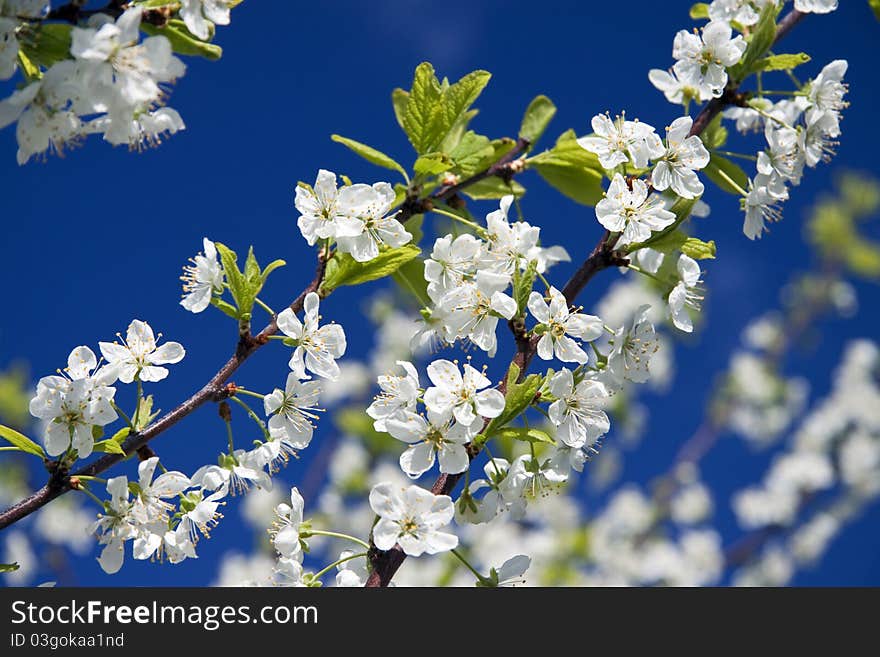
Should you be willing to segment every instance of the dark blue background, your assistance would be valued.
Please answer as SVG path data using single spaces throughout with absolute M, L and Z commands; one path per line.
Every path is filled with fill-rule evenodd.
M 6 281 L 0 330 L 0 368 L 21 357 L 28 360 L 36 377 L 62 366 L 71 347 L 109 339 L 137 317 L 187 346 L 187 357 L 163 384 L 151 386 L 162 408 L 169 409 L 203 383 L 232 349 L 235 339 L 233 323 L 214 311 L 195 317 L 178 306 L 180 266 L 199 248 L 204 234 L 244 251 L 252 242 L 262 263 L 281 256 L 290 264 L 274 275 L 265 300 L 282 308 L 313 274 L 313 257 L 297 231 L 292 202 L 296 180 L 312 181 L 319 166 L 365 181 L 391 178 L 328 139 L 335 132 L 372 144 L 409 165 L 413 153 L 391 114 L 390 93 L 394 86 L 408 87 L 414 66 L 426 59 L 451 80 L 478 67 L 494 73 L 473 128 L 492 136 L 515 135 L 524 108 L 537 93 L 547 94 L 560 108 L 547 141 L 571 126 L 584 134 L 594 113 L 624 110 L 662 129 L 679 111 L 647 82 L 648 69 L 669 67 L 675 30 L 691 27 L 687 2 L 647 3 L 397 1 L 312 3 L 247 1 L 233 12 L 232 26 L 217 29 L 225 54 L 220 62 L 187 59 L 188 72 L 174 90 L 169 103 L 181 112 L 188 129 L 156 149 L 135 155 L 92 139 L 63 158 L 17 167 L 13 129 L 0 132 L 0 175 L 4 194 L 2 260 Z M 741 233 L 742 217 L 735 199 L 712 190 L 705 196 L 714 211 L 700 226 L 699 236 L 717 241 L 720 258 L 709 264 L 705 333 L 678 350 L 679 370 L 673 394 L 652 406 L 651 425 L 638 456 L 629 457 L 625 477 L 640 482 L 666 469 L 678 444 L 696 428 L 712 377 L 723 368 L 747 319 L 777 304 L 778 289 L 792 271 L 808 267 L 809 254 L 802 238 L 803 213 L 820 191 L 830 189 L 833 170 L 844 167 L 871 171 L 877 160 L 876 23 L 865 2 L 849 0 L 831 17 L 809 17 L 790 35 L 785 51 L 808 51 L 814 58 L 801 76 L 813 76 L 830 59 L 848 58 L 852 106 L 846 113 L 839 155 L 834 164 L 810 171 L 785 208 L 785 220 L 760 242 L 750 242 Z M 200 559 L 178 568 L 128 560 L 120 575 L 105 576 L 90 556 L 76 567 L 81 583 L 178 585 L 209 583 L 223 551 L 250 546 L 251 534 L 231 520 L 200 546 Z M 816 570 L 797 575 L 798 584 L 880 584 L 880 511 L 875 507 L 838 540 Z M 565 243 L 576 260 L 586 254 L 600 232 L 592 211 L 562 198 L 529 173 L 524 208 L 529 221 L 542 225 L 545 244 Z M 877 289 L 859 284 L 860 310 L 856 320 L 825 322 L 822 348 L 790 358 L 790 369 L 811 379 L 813 399 L 827 391 L 830 373 L 847 338 L 878 336 Z M 225 448 L 224 432 L 212 408 L 206 408 L 153 443 L 168 466 L 190 471 Z M 728 505 L 729 494 L 758 477 L 768 459 L 754 456 L 738 441 L 726 440 L 706 460 L 703 475 L 714 486 L 721 528 L 729 538 L 736 530 Z M 352 356 L 362 355 L 369 342 L 358 299 L 369 291 L 346 289 L 327 300 L 324 313 L 346 326 Z M 279 349 L 263 349 L 235 379 L 259 389 L 281 384 L 288 369 Z M 615 273 L 604 273 L 582 298 L 588 308 Z M 283 473 L 292 481 L 301 481 L 308 457 Z M 560 265 L 552 277 L 560 285 L 572 268 Z

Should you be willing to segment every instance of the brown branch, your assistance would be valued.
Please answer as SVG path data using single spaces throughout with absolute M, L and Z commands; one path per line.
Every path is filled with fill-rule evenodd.
M 580 293 L 598 272 L 609 267 L 628 264 L 628 259 L 613 249 L 615 241 L 609 231 L 605 231 L 593 250 L 563 288 L 562 292 L 569 304 L 573 303 Z M 368 556 L 372 569 L 365 587 L 386 587 L 407 556 L 396 544 L 392 549 L 384 552 L 372 547 Z M 711 122 L 727 105 L 744 102 L 744 96 L 739 93 L 737 81 L 720 97 L 711 101 L 703 108 L 694 121 L 690 135 L 700 135 Z M 536 352 L 537 342 L 536 336 L 529 338 L 514 331 L 517 345 L 517 350 L 511 362 L 520 368 L 520 377 L 524 376 L 528 367 Z M 464 474 L 443 474 L 438 477 L 431 489 L 435 495 L 449 495 Z M 471 184 L 491 175 L 499 175 L 498 171 L 490 173 L 492 169 L 509 163 L 528 148 L 528 143 L 521 140 L 505 162 L 501 161 L 469 180 Z M 805 15 L 793 9 L 778 25 L 774 44 L 786 35 Z M 462 186 L 464 182 L 447 189 L 445 193 Z M 471 461 L 476 455 L 471 450 Z M 504 384 L 498 387 L 503 390 Z
M 0 530 L 20 520 L 62 494 L 71 490 L 70 478 L 80 476 L 95 476 L 121 461 L 131 454 L 145 449 L 148 442 L 172 427 L 208 401 L 220 401 L 228 395 L 227 382 L 232 375 L 252 354 L 269 341 L 269 337 L 278 331 L 275 317 L 255 336 L 245 335 L 240 338 L 235 353 L 203 387 L 185 401 L 142 431 L 130 435 L 121 446 L 126 456 L 118 454 L 107 454 L 69 476 L 66 471 L 53 471 L 49 481 L 44 487 L 0 514 Z M 301 312 L 305 297 L 308 293 L 317 291 L 324 277 L 326 262 L 325 258 L 320 257 L 315 277 L 289 306 L 294 312 Z

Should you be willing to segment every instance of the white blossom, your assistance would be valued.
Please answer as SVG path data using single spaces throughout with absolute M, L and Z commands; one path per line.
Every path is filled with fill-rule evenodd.
M 698 89 L 701 101 L 720 96 L 728 80 L 726 68 L 737 64 L 748 46 L 740 34 L 732 38 L 732 29 L 726 21 L 714 20 L 703 26 L 700 36 L 682 29 L 676 34 L 673 45 L 673 57 L 677 60 L 674 66 L 674 70 L 680 80 Z
M 314 424 L 318 417 L 316 412 L 321 410 L 316 407 L 322 389 L 319 381 L 300 381 L 295 372 L 291 372 L 287 378 L 284 390 L 276 389 L 264 397 L 264 410 L 268 418 L 268 429 L 273 442 L 277 441 L 286 455 L 307 448 L 313 436 Z
M 379 550 L 388 550 L 398 543 L 406 555 L 418 557 L 424 553 L 435 554 L 453 549 L 458 545 L 458 537 L 453 534 L 441 531 L 453 518 L 454 508 L 451 498 L 445 495 L 436 495 L 415 485 L 403 488 L 387 482 L 377 484 L 371 489 L 369 497 L 370 507 L 380 517 L 373 528 L 373 542 Z
M 639 168 L 647 167 L 648 161 L 663 155 L 664 149 L 661 140 L 652 126 L 638 121 L 627 121 L 623 115 L 613 120 L 606 114 L 598 114 L 593 117 L 591 124 L 595 134 L 578 139 L 577 144 L 598 156 L 599 162 L 603 168 L 610 170 L 629 161 Z
M 228 25 L 230 21 L 230 7 L 234 6 L 236 0 L 181 0 L 180 15 L 190 32 L 201 40 L 208 40 L 211 33 L 211 24 L 218 25 Z
M 127 330 L 126 338 L 122 339 L 121 335 L 117 334 L 123 344 L 100 342 L 99 346 L 102 354 L 110 366 L 116 368 L 120 382 L 131 383 L 136 379 L 146 382 L 156 382 L 168 377 L 168 369 L 160 366 L 179 362 L 185 357 L 185 351 L 182 345 L 176 342 L 167 342 L 158 347 L 152 328 L 146 322 L 136 319 L 131 322 Z
M 335 360 L 345 354 L 347 344 L 343 328 L 339 324 L 320 325 L 320 317 L 319 313 L 320 299 L 316 293 L 310 292 L 303 301 L 304 317 L 303 323 L 298 319 L 292 309 L 287 308 L 278 315 L 277 326 L 282 333 L 295 341 L 296 346 L 289 362 L 290 369 L 301 379 L 311 378 L 306 374 L 306 369 L 324 378 L 335 379 L 339 376 L 339 367 Z
M 585 377 L 576 384 L 571 370 L 563 368 L 550 379 L 549 390 L 556 399 L 549 407 L 548 412 L 550 420 L 557 428 L 557 436 L 566 446 L 578 448 L 592 445 L 611 428 L 608 417 L 602 408 L 610 394 L 603 384 L 591 377 Z
M 614 175 L 604 198 L 597 203 L 595 210 L 599 223 L 609 231 L 622 233 L 618 242 L 619 246 L 641 242 L 650 238 L 653 231 L 660 231 L 675 222 L 675 214 L 665 209 L 661 200 L 657 197 L 650 196 L 646 183 L 640 179 L 632 180 L 632 189 L 620 173 Z
M 184 267 L 182 276 L 184 295 L 180 303 L 186 310 L 195 313 L 203 312 L 210 304 L 213 295 L 223 293 L 224 273 L 221 265 L 217 258 L 217 252 L 214 242 L 204 237 L 203 242 L 204 252 L 198 254 L 189 261 L 193 264 Z
M 703 195 L 704 187 L 695 172 L 705 167 L 709 162 L 710 156 L 698 135 L 689 136 L 693 121 L 690 117 L 679 117 L 667 129 L 666 152 L 657 163 L 651 175 L 652 184 L 656 190 L 660 191 L 670 188 L 680 197 L 691 199 Z
M 398 248 L 411 241 L 412 236 L 396 218 L 394 214 L 388 215 L 396 197 L 394 190 L 389 183 L 381 182 L 371 186 L 362 184 L 350 185 L 340 190 L 338 202 L 342 213 L 356 221 L 358 232 L 353 235 L 342 235 L 337 231 L 337 242 L 339 250 L 344 253 L 349 253 L 357 262 L 366 262 L 378 257 L 380 244 Z
M 505 406 L 504 395 L 496 389 L 482 390 L 491 385 L 490 379 L 467 363 L 463 364 L 463 376 L 456 363 L 443 359 L 432 361 L 427 369 L 428 377 L 434 385 L 425 391 L 424 398 L 426 407 L 434 413 L 441 414 L 451 410 L 456 420 L 465 426 L 472 426 L 486 418 L 494 418 L 501 414 Z
M 613 338 L 613 348 L 608 357 L 608 367 L 615 380 L 621 382 L 625 379 L 638 383 L 644 383 L 650 375 L 649 365 L 651 357 L 658 348 L 657 339 L 654 327 L 647 316 L 651 306 L 642 306 L 636 313 L 630 325 L 617 330 Z
M 604 333 L 603 321 L 598 317 L 577 312 L 571 312 L 569 305 L 563 294 L 553 286 L 548 292 L 550 300 L 549 306 L 540 292 L 531 292 L 528 302 L 528 307 L 531 313 L 546 330 L 537 343 L 537 355 L 544 360 L 552 360 L 554 356 L 564 362 L 587 363 L 588 357 L 577 341 L 593 341 Z
M 678 329 L 688 333 L 693 331 L 693 322 L 690 315 L 689 310 L 699 311 L 702 298 L 699 287 L 701 272 L 699 264 L 687 255 L 680 254 L 676 267 L 680 279 L 668 296 L 669 310 L 673 323 Z
M 463 472 L 468 468 L 470 461 L 466 447 L 476 433 L 470 427 L 454 421 L 450 410 L 440 414 L 428 409 L 427 417 L 407 411 L 386 420 L 386 430 L 395 438 L 410 445 L 400 456 L 400 468 L 410 477 L 417 478 L 433 467 L 436 453 L 441 473 L 457 474 Z
M 369 416 L 374 419 L 373 427 L 378 431 L 385 431 L 386 421 L 399 415 L 406 411 L 414 411 L 420 391 L 419 375 L 412 363 L 405 361 L 397 361 L 397 365 L 403 368 L 405 373 L 402 377 L 390 374 L 379 375 L 378 380 L 381 392 L 366 411 Z

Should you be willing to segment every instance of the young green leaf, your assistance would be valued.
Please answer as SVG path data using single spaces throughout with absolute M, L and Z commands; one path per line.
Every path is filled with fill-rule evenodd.
M 795 54 L 782 54 L 765 57 L 759 60 L 755 66 L 756 70 L 767 72 L 772 71 L 782 71 L 791 70 L 802 64 L 809 62 L 812 58 L 807 54 L 802 52 Z
M 374 259 L 368 262 L 360 263 L 354 260 L 350 255 L 337 252 L 328 262 L 323 282 L 321 286 L 321 293 L 325 295 L 337 288 L 346 285 L 351 286 L 378 279 L 391 274 L 396 271 L 403 265 L 417 257 L 421 252 L 419 248 L 410 244 L 404 246 L 383 251 Z
M 42 448 L 24 435 L 10 427 L 0 425 L 0 437 L 1 437 L 22 451 L 31 454 L 40 458 L 45 458 L 45 454 Z
M 201 40 L 189 32 L 184 22 L 179 19 L 171 19 L 163 26 L 158 26 L 145 22 L 141 22 L 140 29 L 151 36 L 165 36 L 169 41 L 174 52 L 184 55 L 199 56 L 212 60 L 216 60 L 222 58 L 222 47 Z
M 505 407 L 501 414 L 492 420 L 484 432 L 486 436 L 490 437 L 530 406 L 542 384 L 542 377 L 536 374 L 529 375 L 521 382 L 517 383 L 520 373 L 520 368 L 515 364 L 511 364 L 507 374 L 505 398 Z
M 514 180 L 508 182 L 498 177 L 490 177 L 468 186 L 461 191 L 464 195 L 474 200 L 488 200 L 499 199 L 507 195 L 513 195 L 518 198 L 525 194 L 526 190 L 521 184 Z
M 378 166 L 388 169 L 397 171 L 408 181 L 408 176 L 405 170 L 401 165 L 391 158 L 383 153 L 363 143 L 335 134 L 331 135 L 332 140 L 345 146 L 361 157 Z
M 574 130 L 568 130 L 560 136 L 553 148 L 543 152 L 527 160 L 528 166 L 535 169 L 545 181 L 564 195 L 579 203 L 586 205 L 595 205 L 602 197 L 604 191 L 601 184 L 604 173 L 596 156 L 578 145 Z
M 519 132 L 519 137 L 526 140 L 533 146 L 540 139 L 550 122 L 556 113 L 556 107 L 550 99 L 543 95 L 539 95 L 532 100 L 525 112 Z
M 496 436 L 502 439 L 509 439 L 535 443 L 555 444 L 554 439 L 544 430 L 516 427 L 508 427 L 497 432 Z
M 492 143 L 487 137 L 468 131 L 461 138 L 458 144 L 449 154 L 454 164 L 454 172 L 464 177 L 470 176 L 486 168 L 496 159 L 495 150 Z
M 414 170 L 416 174 L 426 176 L 433 176 L 448 171 L 453 168 L 454 164 L 451 158 L 444 153 L 437 152 L 419 156 L 414 165 Z
M 19 569 L 20 565 L 16 562 L 11 563 L 0 563 L 0 573 L 4 573 L 13 572 Z
M 37 26 L 25 22 L 20 29 L 18 38 L 21 51 L 25 53 L 30 62 L 48 68 L 57 62 L 68 58 L 70 53 L 72 25 L 59 23 L 45 23 Z
M 93 451 L 98 452 L 114 454 L 125 455 L 125 453 L 120 444 L 112 439 L 99 441 L 94 443 Z
M 716 256 L 716 246 L 714 240 L 707 242 L 689 236 L 680 247 L 681 252 L 690 257 L 697 260 L 704 259 L 714 259 Z

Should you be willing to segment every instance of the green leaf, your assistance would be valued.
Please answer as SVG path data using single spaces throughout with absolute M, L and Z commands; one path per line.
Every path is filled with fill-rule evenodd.
M 532 291 L 537 274 L 537 261 L 532 260 L 524 271 L 518 268 L 514 271 L 513 280 L 513 298 L 517 301 L 518 315 L 522 315 L 525 311 L 529 297 Z
M 871 8 L 877 20 L 880 21 L 880 0 L 868 0 L 869 7 Z
M 492 420 L 484 432 L 486 436 L 490 437 L 530 406 L 542 384 L 542 377 L 536 374 L 526 377 L 521 383 L 517 383 L 520 373 L 520 368 L 515 364 L 511 364 L 507 374 L 506 382 L 505 407 L 501 414 Z
M 782 54 L 765 57 L 759 60 L 755 65 L 756 70 L 767 72 L 772 71 L 780 71 L 791 70 L 802 64 L 809 62 L 812 58 L 807 54 L 802 52 L 795 54 Z
M 426 62 L 417 67 L 414 75 L 413 82 L 402 117 L 403 127 L 409 139 L 418 154 L 422 154 L 432 150 L 431 145 L 439 142 L 442 136 L 438 134 L 439 124 L 437 117 L 442 101 L 442 91 L 431 64 Z
M 350 255 L 337 252 L 328 262 L 323 282 L 321 286 L 321 292 L 325 295 L 337 288 L 346 285 L 351 286 L 378 279 L 391 274 L 396 271 L 403 265 L 417 257 L 421 252 L 419 248 L 410 244 L 398 248 L 390 249 L 380 252 L 379 256 L 369 262 L 361 263 L 354 260 Z
M 718 113 L 701 134 L 700 137 L 707 149 L 711 151 L 722 147 L 726 144 L 728 136 L 728 131 L 722 122 L 722 114 Z
M 227 283 L 237 307 L 236 317 L 240 317 L 244 313 L 249 313 L 252 308 L 252 304 L 247 307 L 242 307 L 247 298 L 247 286 L 245 277 L 239 269 L 237 263 L 237 254 L 220 242 L 214 242 L 221 260 Z
M 412 296 L 420 307 L 432 305 L 431 304 L 427 291 L 428 284 L 424 276 L 424 260 L 416 258 L 399 267 L 392 275 L 393 279 L 407 294 Z
M 121 445 L 130 434 L 131 432 L 131 427 L 125 427 L 114 433 L 114 435 L 109 439 Z
M 93 450 L 97 452 L 125 455 L 125 453 L 120 444 L 112 439 L 108 439 L 94 443 Z
M 437 152 L 424 155 L 418 157 L 413 167 L 416 174 L 426 176 L 433 176 L 448 171 L 453 168 L 454 164 L 451 158 L 444 153 Z
M 406 91 L 400 88 L 395 88 L 392 93 L 392 104 L 396 120 L 401 128 L 405 131 L 404 118 L 407 104 L 409 100 L 409 92 Z
M 468 131 L 461 138 L 458 144 L 449 154 L 454 164 L 454 171 L 461 176 L 468 177 L 488 167 L 496 158 L 495 149 L 492 143 L 487 137 Z
M 33 62 L 30 59 L 27 55 L 24 50 L 19 50 L 17 56 L 19 64 L 24 74 L 28 81 L 39 80 L 42 76 L 39 67 Z
M 45 458 L 45 454 L 43 450 L 39 445 L 11 427 L 0 425 L 0 437 L 1 437 L 22 451 L 31 454 L 40 458 Z
M 540 139 L 550 122 L 556 113 L 556 107 L 550 99 L 543 95 L 539 95 L 532 100 L 525 112 L 519 132 L 519 137 L 526 140 L 533 145 Z
M 369 146 L 357 141 L 334 134 L 330 136 L 332 140 L 345 146 L 361 157 L 378 166 L 388 169 L 398 171 L 408 182 L 408 176 L 405 170 L 401 165 L 391 158 L 383 153 Z
M 213 296 L 210 303 L 229 316 L 234 319 L 238 319 L 238 310 L 231 304 L 223 300 Z
M 159 412 L 153 412 L 153 404 L 154 400 L 152 395 L 147 395 L 140 400 L 137 413 L 137 419 L 135 423 L 134 430 L 138 432 L 144 429 L 158 416 Z
M 264 285 L 270 274 L 277 269 L 281 267 L 286 266 L 286 261 L 281 259 L 277 259 L 273 261 L 263 269 L 260 276 L 262 283 L 261 288 L 263 284 Z
M 468 186 L 461 193 L 474 200 L 487 200 L 498 199 L 511 194 L 518 198 L 525 194 L 525 188 L 520 184 L 514 180 L 507 182 L 500 178 L 496 177 L 490 177 Z
M 484 71 L 473 71 L 453 85 L 440 84 L 430 63 L 424 62 L 416 68 L 412 88 L 407 96 L 404 92 L 395 92 L 392 97 L 396 115 L 418 155 L 439 151 L 444 147 L 452 150 L 457 144 L 458 138 L 464 131 L 468 122 L 476 114 L 469 109 L 488 82 L 490 74 Z
M 748 175 L 736 164 L 730 160 L 713 152 L 710 155 L 710 163 L 702 170 L 716 185 L 724 191 L 737 195 L 743 195 L 747 191 L 749 183 Z
M 546 432 L 542 430 L 516 427 L 509 427 L 501 430 L 495 435 L 502 439 L 511 439 L 534 443 L 540 443 L 555 444 L 555 440 Z
M 695 3 L 690 9 L 689 15 L 691 19 L 696 20 L 709 18 L 709 5 L 706 3 Z
M 27 24 L 23 25 L 18 36 L 21 49 L 32 63 L 47 68 L 58 62 L 69 58 L 70 53 L 72 25 L 59 23 L 45 23 L 38 26 Z
M 680 247 L 681 252 L 690 257 L 697 260 L 704 259 L 714 259 L 716 256 L 716 246 L 714 240 L 707 242 L 689 236 Z
M 0 563 L 0 573 L 4 573 L 13 572 L 21 568 L 17 562 L 11 563 Z
M 756 70 L 756 64 L 767 52 L 774 42 L 776 34 L 776 19 L 779 9 L 775 3 L 767 3 L 762 11 L 758 22 L 754 27 L 749 38 L 746 50 L 739 64 L 731 69 L 731 74 L 735 81 L 739 81 L 746 75 Z
M 585 205 L 594 205 L 603 197 L 602 181 L 604 174 L 596 156 L 578 145 L 574 130 L 568 130 L 560 136 L 553 148 L 528 159 L 527 164 L 536 170 L 545 181 L 568 198 Z
M 171 44 L 173 51 L 181 55 L 200 56 L 212 60 L 220 59 L 222 55 L 222 47 L 201 40 L 189 32 L 184 22 L 178 19 L 171 19 L 163 26 L 158 26 L 145 22 L 141 22 L 140 29 L 147 34 L 165 36 Z

